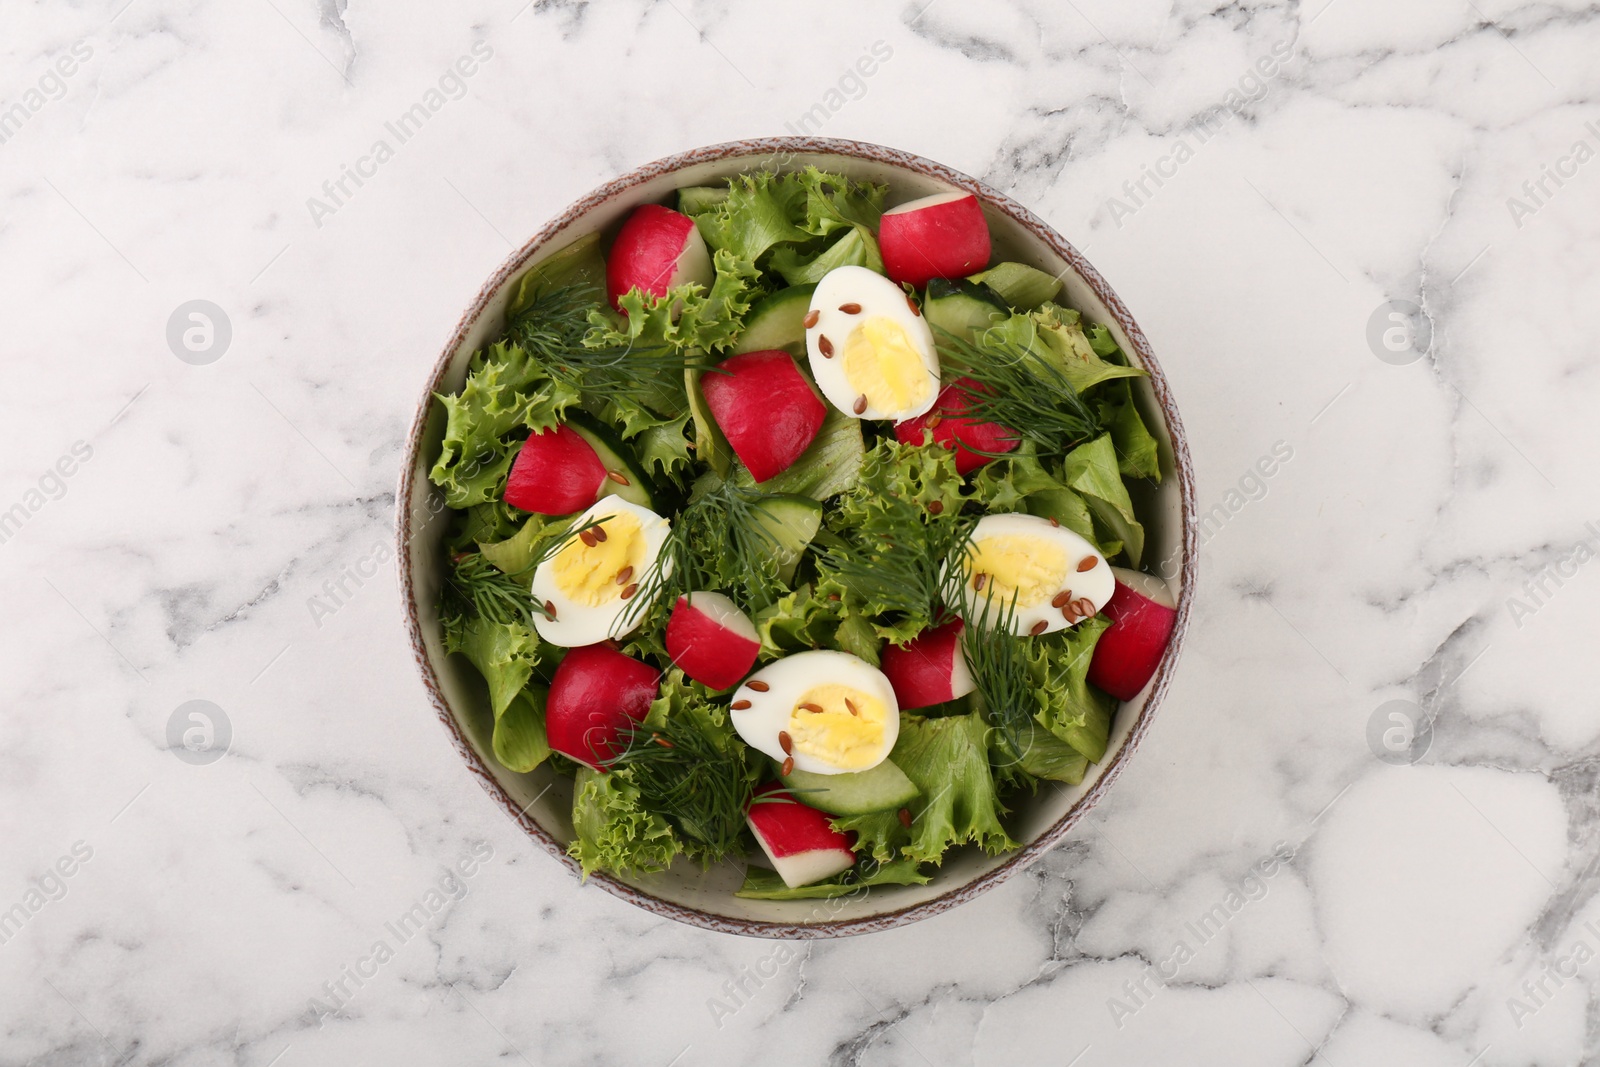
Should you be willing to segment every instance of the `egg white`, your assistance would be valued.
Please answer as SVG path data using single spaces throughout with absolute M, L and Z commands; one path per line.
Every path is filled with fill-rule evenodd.
M 843 266 L 830 271 L 818 282 L 809 307 L 819 318 L 805 333 L 809 365 L 820 392 L 840 411 L 855 418 L 902 421 L 925 413 L 932 408 L 939 392 L 940 369 L 932 331 L 903 289 L 882 275 L 861 266 Z M 931 379 L 925 400 L 901 410 L 885 410 L 869 404 L 861 413 L 854 410 L 861 393 L 846 377 L 843 358 L 850 335 L 864 323 L 874 317 L 887 318 L 902 329 Z M 843 305 L 858 304 L 861 310 L 854 314 L 840 310 Z M 832 356 L 823 354 L 823 338 L 831 345 Z
M 622 599 L 622 586 L 618 586 L 616 596 L 596 606 L 579 603 L 565 593 L 555 578 L 557 553 L 552 553 L 535 571 L 530 590 L 537 601 L 555 607 L 555 618 L 536 610 L 533 617 L 536 631 L 543 640 L 558 646 L 576 647 L 624 636 L 636 628 L 645 615 L 648 604 L 635 605 L 635 599 Z M 651 585 L 659 591 L 659 583 L 648 583 L 645 579 L 659 559 L 661 548 L 671 530 L 668 520 L 648 509 L 611 494 L 599 500 L 576 519 L 571 528 L 578 531 L 591 522 L 624 513 L 631 514 L 638 522 L 646 546 L 642 565 L 636 567 L 631 581 L 638 583 L 640 591 L 636 596 L 647 595 Z M 631 610 L 631 622 L 623 627 L 622 617 Z M 671 573 L 669 560 L 663 577 Z
M 868 766 L 844 768 L 800 751 L 793 752 L 794 769 L 821 774 L 854 773 L 870 769 L 887 758 L 898 736 L 899 712 L 893 688 L 885 674 L 850 653 L 828 650 L 815 650 L 792 655 L 767 665 L 747 679 L 732 695 L 735 708 L 747 700 L 750 707 L 730 711 L 730 719 L 738 735 L 749 745 L 781 764 L 788 758 L 779 739 L 780 731 L 789 731 L 792 713 L 807 692 L 818 686 L 834 683 L 857 689 L 879 700 L 887 710 L 882 739 L 875 757 Z M 750 687 L 753 682 L 768 685 L 766 692 Z
M 1098 613 L 1113 596 L 1116 580 L 1107 561 L 1094 545 L 1080 535 L 1045 518 L 1021 513 L 989 515 L 978 520 L 971 539 L 975 551 L 990 537 L 1015 536 L 1041 539 L 1060 549 L 1066 559 L 1060 574 L 1052 576 L 1051 592 L 1034 604 L 1017 604 L 1010 631 L 1018 636 L 1029 635 L 1041 621 L 1045 624 L 1040 634 L 1054 632 L 1073 626 Z M 998 616 L 1010 603 L 992 595 L 993 589 L 975 590 L 971 562 L 962 560 L 960 588 L 966 622 L 975 625 L 982 620 L 986 603 L 991 626 L 998 622 Z M 1070 589 L 1071 601 L 1059 609 L 1051 605 L 1054 598 Z M 1085 598 L 1093 608 L 1086 613 L 1070 608 Z M 1080 573 L 1077 566 L 1092 558 L 1094 564 Z M 1075 618 L 1068 622 L 1069 611 Z

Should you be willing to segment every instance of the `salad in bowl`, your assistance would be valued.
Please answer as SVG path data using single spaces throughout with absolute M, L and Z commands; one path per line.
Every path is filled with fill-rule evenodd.
M 475 678 L 488 712 L 480 728 L 499 775 L 537 776 L 564 808 L 559 844 L 584 876 L 645 887 L 665 872 L 736 872 L 732 895 L 747 902 L 852 899 L 928 886 L 955 856 L 1005 857 L 1027 844 L 1013 815 L 1041 793 L 1079 787 L 1105 761 L 1121 705 L 1148 691 L 1179 625 L 1178 592 L 1156 573 L 1142 508 L 1171 468 L 1165 424 L 1153 427 L 1140 392 L 1149 372 L 1128 358 L 1109 326 L 1086 320 L 1065 296 L 1062 277 L 998 253 L 983 202 L 967 189 L 908 196 L 884 181 L 809 165 L 748 167 L 632 206 L 614 225 L 569 240 L 502 285 L 503 314 L 427 415 L 435 438 L 420 462 L 439 506 L 437 628 L 443 656 Z

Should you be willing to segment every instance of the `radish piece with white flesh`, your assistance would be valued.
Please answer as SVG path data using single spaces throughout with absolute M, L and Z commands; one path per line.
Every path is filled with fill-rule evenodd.
M 879 235 L 880 250 L 887 275 L 892 281 L 923 289 L 932 278 L 959 279 L 985 268 L 991 253 L 991 236 L 978 199 L 971 193 L 951 192 L 931 195 L 891 208 L 881 217 Z
M 701 376 L 700 385 L 707 407 L 730 445 L 756 481 L 761 483 L 788 469 L 813 442 L 828 411 L 789 354 L 780 349 L 734 355 Z
M 645 204 L 635 209 L 622 226 L 607 258 L 606 271 L 607 294 L 613 307 L 617 309 L 620 297 L 635 289 L 653 297 L 664 296 L 670 287 L 690 283 L 710 286 L 715 276 L 713 264 L 705 243 L 691 218 L 656 204 Z
M 1115 589 L 1112 597 L 1101 611 L 1113 621 L 1096 642 L 1087 677 L 1091 683 L 1120 700 L 1131 700 L 1147 685 L 1157 668 L 1167 647 L 1176 619 L 1175 601 L 1167 584 L 1158 577 L 1114 566 Z
M 623 751 L 623 735 L 644 719 L 657 695 L 660 675 L 653 667 L 625 655 L 605 643 L 572 648 L 555 670 L 546 702 L 546 733 L 550 748 L 592 768 L 601 769 Z
M 930 412 L 895 424 L 896 439 L 903 444 L 924 445 L 926 433 L 931 433 L 931 441 L 954 451 L 957 473 L 963 476 L 991 461 L 995 454 L 1012 451 L 1019 445 L 1019 437 L 1003 425 L 967 415 L 973 394 L 984 392 L 984 387 L 973 379 L 961 378 L 947 386 L 940 392 Z
M 798 802 L 787 796 L 767 796 L 784 788 L 774 781 L 757 789 L 747 813 L 747 821 L 756 839 L 787 887 L 797 888 L 830 878 L 852 867 L 856 859 L 851 835 L 832 829 L 830 816 L 817 809 Z
M 927 629 L 903 646 L 887 645 L 881 655 L 881 669 L 891 682 L 901 710 L 914 710 L 954 700 L 973 691 L 975 685 L 959 641 L 965 624 L 958 619 L 938 627 Z
M 731 688 L 751 670 L 761 646 L 753 621 L 722 593 L 701 591 L 678 597 L 665 631 L 666 649 L 673 662 L 690 678 L 716 690 Z
M 585 509 L 596 500 L 606 479 L 606 468 L 591 445 L 569 426 L 559 425 L 550 430 L 532 433 L 521 448 L 512 467 L 504 494 L 505 502 L 519 509 L 546 515 L 567 515 Z

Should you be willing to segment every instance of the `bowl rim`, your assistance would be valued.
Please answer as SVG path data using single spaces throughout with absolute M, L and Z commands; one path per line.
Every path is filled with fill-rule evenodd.
M 456 352 L 501 287 L 524 270 L 527 263 L 551 239 L 592 210 L 650 180 L 698 164 L 755 156 L 844 156 L 902 169 L 973 193 L 987 205 L 1011 218 L 1063 259 L 1101 301 L 1126 336 L 1140 366 L 1145 369 L 1170 440 L 1181 505 L 1180 553 L 1182 582 L 1172 636 L 1147 697 L 1125 741 L 1090 788 L 1057 821 L 994 868 L 931 899 L 867 917 L 800 923 L 729 917 L 664 900 L 601 871 L 587 878 L 609 893 L 654 914 L 712 931 L 770 938 L 816 939 L 883 931 L 940 914 L 971 900 L 1029 865 L 1055 845 L 1103 798 L 1147 733 L 1175 672 L 1194 600 L 1197 535 L 1194 474 L 1184 431 L 1169 385 L 1147 339 L 1120 298 L 1078 250 L 1029 209 L 971 176 L 912 153 L 867 142 L 808 136 L 749 138 L 700 147 L 649 162 L 596 188 L 555 215 L 497 268 L 465 310 L 435 363 L 410 425 L 396 498 L 396 556 L 407 634 L 428 698 L 470 772 L 513 821 L 573 875 L 582 875 L 577 861 L 511 797 L 462 730 L 445 697 L 424 642 L 412 574 L 412 486 L 430 410 Z

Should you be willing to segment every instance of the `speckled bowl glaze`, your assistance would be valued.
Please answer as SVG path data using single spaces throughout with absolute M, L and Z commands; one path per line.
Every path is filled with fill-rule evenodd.
M 1193 599 L 1196 540 L 1194 478 L 1180 420 L 1165 377 L 1142 331 L 1109 285 L 1076 249 L 1027 209 L 964 174 L 906 152 L 865 143 L 821 138 L 767 138 L 703 147 L 646 165 L 593 191 L 550 221 L 494 273 L 462 316 L 423 386 L 409 434 L 397 501 L 398 565 L 410 643 L 428 698 L 463 760 L 492 798 L 555 860 L 578 877 L 577 864 L 565 853 L 572 836 L 570 782 L 543 766 L 530 774 L 515 774 L 497 765 L 490 748 L 492 718 L 483 684 L 469 665 L 445 654 L 436 609 L 444 568 L 442 544 L 449 512 L 425 475 L 438 453 L 444 420 L 432 395 L 460 390 L 470 356 L 500 332 L 512 285 L 530 266 L 579 237 L 597 231 L 610 235 L 633 207 L 646 202 L 669 202 L 674 190 L 761 168 L 798 169 L 811 165 L 890 185 L 892 203 L 951 189 L 971 190 L 981 200 L 994 237 L 995 260 L 1018 260 L 1064 278 L 1063 301 L 1109 328 L 1130 358 L 1150 373 L 1137 387 L 1141 409 L 1162 447 L 1162 485 L 1136 496 L 1135 504 L 1148 529 L 1146 569 L 1159 569 L 1177 593 L 1178 617 L 1170 647 L 1146 693 L 1119 708 L 1106 756 L 1076 788 L 1045 788 L 1007 817 L 1008 830 L 1023 847 L 995 858 L 969 847 L 951 852 L 928 886 L 886 887 L 828 901 L 758 901 L 735 897 L 743 871 L 733 863 L 703 871 L 689 862 L 658 875 L 635 878 L 593 875 L 588 883 L 661 916 L 722 932 L 778 938 L 834 937 L 883 930 L 932 916 L 966 902 L 1021 869 L 1061 840 L 1110 788 L 1143 738 L 1169 685 L 1183 644 Z

